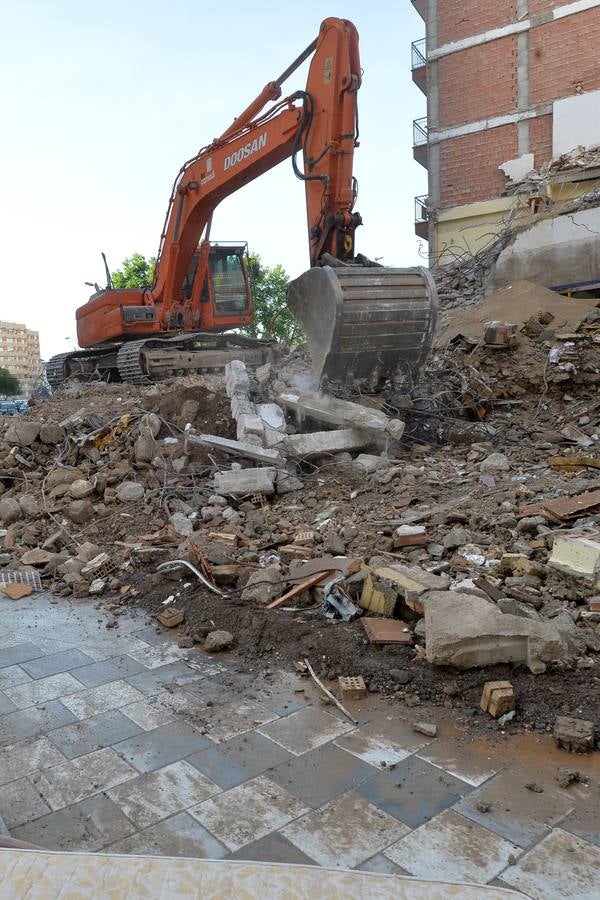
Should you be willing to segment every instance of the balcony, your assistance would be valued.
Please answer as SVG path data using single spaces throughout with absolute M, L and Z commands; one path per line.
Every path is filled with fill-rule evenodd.
M 411 43 L 411 66 L 413 82 L 417 85 L 424 94 L 427 94 L 427 71 L 426 48 L 426 38 Z
M 428 203 L 429 199 L 427 195 L 424 195 L 415 197 L 415 234 L 426 241 L 428 238 L 428 226 L 429 220 Z
M 424 21 L 427 22 L 428 0 L 411 0 L 414 7 Z
M 427 116 L 413 121 L 413 155 L 415 160 L 425 168 L 428 168 L 428 137 Z

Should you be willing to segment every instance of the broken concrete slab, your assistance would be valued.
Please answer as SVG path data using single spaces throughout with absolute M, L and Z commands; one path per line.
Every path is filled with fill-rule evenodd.
M 353 462 L 354 467 L 358 468 L 364 472 L 371 474 L 391 467 L 391 462 L 387 457 L 376 455 L 362 453 Z
M 264 425 L 262 420 L 258 414 L 245 412 L 236 417 L 237 423 L 237 438 L 241 441 L 254 441 L 261 445 L 264 434 Z
M 594 749 L 594 723 L 588 720 L 584 720 L 568 716 L 558 716 L 555 722 L 553 733 L 554 739 L 557 746 L 570 752 L 587 752 Z
M 401 420 L 391 418 L 379 410 L 370 409 L 355 403 L 313 393 L 294 394 L 287 393 L 279 395 L 278 399 L 283 406 L 294 411 L 301 420 L 307 417 L 333 425 L 350 427 L 398 440 L 402 437 L 405 425 Z
M 238 456 L 273 465 L 283 464 L 286 460 L 277 450 L 264 448 L 258 444 L 245 441 L 239 441 L 221 437 L 216 435 L 197 433 L 192 429 L 186 429 L 186 443 L 204 446 L 223 451 Z
M 260 569 L 252 573 L 241 596 L 243 601 L 252 602 L 256 602 L 265 605 L 281 594 L 282 586 L 283 583 L 280 569 L 278 565 L 271 565 Z
M 41 426 L 39 422 L 34 422 L 21 419 L 13 419 L 7 429 L 4 436 L 5 440 L 10 444 L 27 447 L 31 445 L 38 438 Z
M 275 491 L 275 481 L 277 470 L 273 467 L 236 469 L 217 473 L 214 477 L 215 490 L 219 494 L 232 497 L 241 497 L 254 494 L 272 495 Z
M 240 360 L 233 360 L 225 365 L 225 384 L 227 395 L 230 399 L 236 392 L 244 394 L 248 392 L 250 388 L 250 381 L 245 363 Z
M 335 431 L 314 432 L 304 434 L 288 435 L 279 446 L 289 456 L 296 459 L 304 459 L 329 453 L 362 449 L 370 442 L 370 437 L 363 432 L 354 429 L 342 429 Z
M 547 662 L 562 660 L 567 656 L 567 648 L 558 631 L 553 625 L 503 613 L 487 600 L 467 594 L 444 591 L 433 591 L 428 594 L 425 601 L 426 652 L 428 661 L 437 665 L 449 665 L 461 669 L 505 663 L 525 663 L 535 675 L 545 671 Z
M 558 570 L 575 576 L 579 576 L 591 581 L 593 585 L 600 585 L 600 529 L 591 531 L 575 531 L 556 535 L 553 542 L 552 551 L 548 564 Z
M 261 403 L 256 406 L 258 415 L 262 421 L 264 426 L 283 432 L 285 432 L 286 424 L 284 411 L 278 404 L 272 403 Z

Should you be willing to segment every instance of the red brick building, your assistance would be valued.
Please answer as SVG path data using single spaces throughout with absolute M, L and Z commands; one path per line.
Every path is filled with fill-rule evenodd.
M 426 38 L 413 44 L 413 80 L 427 97 L 427 116 L 414 124 L 414 157 L 428 169 L 429 195 L 417 202 L 416 233 L 429 239 L 432 256 L 437 260 L 457 239 L 457 222 L 462 222 L 459 233 L 477 238 L 479 224 L 485 231 L 494 220 L 502 220 L 514 199 L 507 196 L 513 183 L 502 168 L 505 164 L 515 180 L 577 146 L 600 146 L 600 0 L 411 0 L 425 23 Z

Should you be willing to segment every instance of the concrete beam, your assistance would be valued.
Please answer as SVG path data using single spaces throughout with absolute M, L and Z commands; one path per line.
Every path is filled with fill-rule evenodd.
M 277 450 L 264 448 L 258 444 L 249 442 L 233 440 L 214 435 L 198 433 L 188 430 L 185 437 L 186 445 L 193 444 L 220 450 L 233 455 L 272 465 L 283 465 L 286 461 Z
M 355 429 L 337 429 L 339 430 L 291 435 L 287 436 L 281 446 L 288 456 L 297 459 L 304 459 L 329 453 L 333 453 L 363 449 L 372 439 L 369 435 Z
M 281 394 L 278 399 L 283 406 L 294 411 L 300 419 L 307 417 L 332 425 L 344 426 L 368 432 L 381 437 L 390 437 L 397 440 L 401 438 L 404 431 L 404 423 L 398 419 L 392 419 L 379 410 L 369 409 L 358 404 L 326 396 L 307 393 L 303 394 Z
M 257 468 L 237 469 L 216 473 L 214 479 L 216 493 L 223 496 L 240 497 L 256 494 L 271 495 L 275 494 L 275 482 L 277 470 L 271 467 Z

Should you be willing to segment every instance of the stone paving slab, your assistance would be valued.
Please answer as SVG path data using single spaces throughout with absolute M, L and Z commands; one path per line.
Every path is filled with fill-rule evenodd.
M 22 778 L 2 786 L 0 793 L 0 817 L 10 831 L 16 827 L 45 815 L 51 811 L 50 807 L 42 798 L 39 792 L 28 778 Z
M 299 755 L 313 749 L 349 731 L 353 730 L 354 726 L 346 720 L 341 719 L 317 707 L 310 706 L 293 713 L 270 724 L 259 727 L 260 733 L 270 738 L 294 755 Z
M 376 776 L 377 770 L 329 742 L 313 751 L 309 751 L 301 756 L 295 756 L 267 772 L 267 776 L 310 807 L 317 808 L 348 790 L 368 782 Z
M 17 663 L 21 663 L 44 655 L 43 651 L 37 645 L 30 643 L 19 643 L 0 649 L 0 669 L 7 666 Z
M 392 772 L 383 771 L 355 789 L 358 794 L 414 829 L 459 801 L 472 790 L 470 785 L 416 757 L 412 756 L 395 766 Z
M 320 865 L 335 868 L 354 868 L 381 851 L 409 832 L 409 828 L 352 791 L 348 791 L 330 803 L 307 814 L 281 829 L 283 835 L 303 852 L 310 856 Z
M 118 841 L 106 848 L 106 852 L 128 854 L 136 854 L 213 859 L 220 859 L 227 855 L 227 848 L 216 839 L 191 816 L 187 812 L 182 812 L 161 821 L 123 840 Z
M 213 706 L 207 709 L 207 722 L 209 726 L 209 733 L 212 740 L 218 742 L 228 741 L 232 738 L 258 727 L 274 722 L 278 717 L 265 706 L 254 701 L 241 699 L 242 700 L 234 700 L 219 707 Z
M 198 751 L 209 747 L 211 742 L 193 728 L 183 722 L 177 721 L 142 733 L 113 745 L 114 750 L 141 773 L 150 772 L 182 759 Z
M 144 695 L 125 681 L 114 681 L 107 684 L 100 685 L 63 698 L 63 703 L 73 714 L 77 719 L 85 719 L 110 710 L 125 706 L 133 702 L 143 699 Z
M 184 661 L 179 661 L 149 670 L 144 670 L 139 675 L 126 676 L 124 680 L 145 695 L 150 696 L 164 692 L 167 688 L 173 685 L 181 685 L 198 681 L 206 676 L 201 672 L 192 668 Z
M 190 813 L 225 845 L 233 851 L 276 830 L 306 812 L 306 806 L 266 777 L 259 776 L 237 787 L 221 793 L 190 809 Z
M 146 671 L 145 667 L 135 659 L 126 655 L 122 655 L 104 660 L 95 662 L 72 669 L 72 674 L 87 687 L 93 687 L 125 678 Z
M 459 736 L 440 741 L 430 742 L 424 749 L 417 751 L 419 757 L 444 770 L 475 787 L 479 786 L 495 775 L 503 766 L 502 756 L 492 749 L 485 757 L 481 751 L 481 746 L 477 740 L 466 740 Z
M 117 841 L 131 834 L 136 828 L 109 798 L 99 794 L 73 805 L 51 813 L 14 830 L 13 837 L 36 844 L 50 850 L 74 851 L 79 850 L 95 851 L 109 843 Z
M 160 726 L 176 721 L 176 714 L 175 710 L 164 705 L 158 698 L 151 697 L 147 697 L 143 700 L 139 701 L 121 707 L 120 712 L 138 726 L 139 730 L 148 731 L 152 731 Z
M 139 776 L 107 791 L 108 796 L 119 806 L 124 813 L 138 828 L 143 829 L 176 813 L 187 809 L 219 792 L 220 788 L 186 761 L 174 763 L 154 772 Z
M 552 746 L 548 736 L 505 737 L 500 743 L 470 738 L 443 721 L 434 740 L 414 733 L 405 707 L 370 698 L 356 706 L 357 728 L 333 707 L 323 708 L 319 691 L 294 673 L 258 672 L 230 655 L 217 658 L 177 647 L 173 637 L 135 609 L 119 617 L 119 629 L 105 629 L 105 612 L 90 601 L 55 601 L 44 592 L 19 604 L 17 626 L 14 603 L 0 599 L 0 612 L 9 609 L 12 628 L 0 630 L 0 816 L 14 835 L 47 847 L 316 864 L 382 873 L 448 874 L 527 889 L 530 897 L 595 896 L 599 832 L 597 821 L 598 754 L 575 760 Z M 556 784 L 557 765 L 574 765 L 590 776 L 590 784 L 561 789 Z M 539 794 L 523 786 L 534 779 L 544 788 Z M 564 877 L 571 869 L 576 873 L 572 884 Z
M 513 771 L 506 770 L 481 787 L 474 791 L 455 806 L 457 812 L 521 847 L 525 848 L 546 835 L 554 824 L 558 823 L 573 807 L 573 800 L 568 791 L 561 791 L 558 787 L 552 788 L 547 786 L 540 792 L 528 789 L 524 785 L 533 783 L 531 778 L 527 778 Z M 488 809 L 482 812 L 482 805 Z
M 110 710 L 85 720 L 77 721 L 72 724 L 48 732 L 48 737 L 66 758 L 72 759 L 112 745 L 141 733 L 142 729 L 120 710 Z
M 27 740 L 11 745 L 6 746 L 0 749 L 0 786 L 28 775 L 39 769 L 49 768 L 65 762 L 65 756 L 51 742 L 46 736 L 31 740 Z
M 384 855 L 415 877 L 430 878 L 433 871 L 440 880 L 486 884 L 493 880 L 509 863 L 520 852 L 519 848 L 482 827 L 464 818 L 452 810 L 446 810 L 384 851 Z
M 128 764 L 111 748 L 103 748 L 89 754 L 39 772 L 31 776 L 31 781 L 53 811 L 73 804 L 135 777 L 136 771 Z
M 279 832 L 274 832 L 258 840 L 244 846 L 228 855 L 228 859 L 235 860 L 249 860 L 292 865 L 316 865 L 314 861 L 290 842 Z
M 38 705 L 50 700 L 62 699 L 68 695 L 84 690 L 84 685 L 69 673 L 65 672 L 36 680 L 23 684 L 5 687 L 5 692 L 16 708 L 22 709 Z
M 210 778 L 223 789 L 231 788 L 269 770 L 269 778 L 278 770 L 270 768 L 278 766 L 291 758 L 290 754 L 281 747 L 255 731 L 250 731 L 232 739 L 189 756 L 186 760 Z M 280 783 L 277 778 L 272 778 Z
M 385 769 L 407 758 L 416 752 L 428 746 L 432 742 L 422 735 L 415 733 L 410 725 L 396 718 L 388 720 L 380 720 L 375 723 L 369 723 L 336 739 L 334 744 L 366 762 L 381 769 Z
M 22 667 L 32 678 L 39 679 L 69 671 L 79 666 L 84 666 L 93 662 L 92 658 L 88 655 L 77 649 L 70 649 L 33 659 L 22 663 Z
M 7 695 L 6 693 L 0 692 L 0 716 L 18 710 L 19 708 Z
M 4 687 L 6 685 L 15 685 L 25 683 L 32 680 L 32 678 L 24 669 L 21 665 L 12 665 L 0 669 L 0 692 Z
M 502 883 L 523 892 L 535 900 L 548 900 L 555 897 L 564 900 L 597 900 L 599 895 L 600 849 L 577 837 L 557 828 L 548 835 L 515 864 L 501 874 Z
M 0 716 L 0 746 L 12 743 L 49 732 L 53 729 L 76 721 L 76 716 L 59 701 L 52 701 L 37 707 L 32 707 Z

